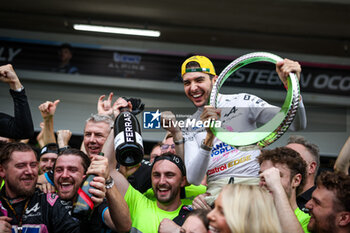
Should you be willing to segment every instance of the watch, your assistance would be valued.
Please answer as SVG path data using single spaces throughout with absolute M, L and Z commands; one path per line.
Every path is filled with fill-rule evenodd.
M 212 147 L 210 147 L 204 144 L 204 138 L 200 146 L 201 148 L 207 151 L 211 151 L 212 149 Z
M 174 144 L 177 145 L 183 144 L 185 142 L 184 137 L 183 139 L 176 141 L 174 141 Z
M 65 150 L 68 149 L 70 149 L 70 146 L 65 146 L 58 149 L 59 154 L 60 153 Z
M 114 183 L 114 179 L 111 177 L 109 177 L 106 181 L 106 186 L 105 184 L 106 189 L 109 189 L 113 187 Z

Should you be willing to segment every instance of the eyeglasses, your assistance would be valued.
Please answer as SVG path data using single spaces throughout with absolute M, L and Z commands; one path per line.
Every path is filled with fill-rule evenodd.
M 162 144 L 161 146 L 161 150 L 167 150 L 170 146 L 171 149 L 175 149 L 175 144 L 170 144 L 172 145 L 166 144 Z

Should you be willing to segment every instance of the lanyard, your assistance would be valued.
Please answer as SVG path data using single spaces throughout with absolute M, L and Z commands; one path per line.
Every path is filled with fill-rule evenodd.
M 18 233 L 22 233 L 22 226 L 23 216 L 25 212 L 26 208 L 27 209 L 30 199 L 27 199 L 26 203 L 25 204 L 24 208 L 20 217 L 17 214 L 15 210 L 8 200 L 7 198 L 3 197 L 2 197 L 5 201 L 15 216 L 18 222 L 18 228 L 17 226 Z

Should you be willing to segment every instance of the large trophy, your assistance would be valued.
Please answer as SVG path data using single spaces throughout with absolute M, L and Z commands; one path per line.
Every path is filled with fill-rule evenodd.
M 299 105 L 300 93 L 298 79 L 294 73 L 290 73 L 288 79 L 288 88 L 286 98 L 280 111 L 268 122 L 262 126 L 254 130 L 247 132 L 232 132 L 220 127 L 211 127 L 213 134 L 222 141 L 230 145 L 242 148 L 253 146 L 261 148 L 267 146 L 275 141 L 285 133 L 291 124 L 296 114 Z M 242 67 L 255 62 L 268 62 L 276 64 L 277 62 L 282 61 L 282 58 L 273 54 L 264 52 L 256 52 L 244 55 L 238 58 L 231 63 L 222 71 L 213 87 L 210 98 L 210 105 L 216 108 L 217 106 L 217 98 L 221 87 L 229 76 Z

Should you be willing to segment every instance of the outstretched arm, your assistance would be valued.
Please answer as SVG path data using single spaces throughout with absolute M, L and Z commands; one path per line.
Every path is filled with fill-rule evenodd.
M 16 139 L 22 139 L 31 138 L 34 134 L 34 128 L 31 114 L 25 91 L 12 66 L 13 65 L 7 64 L 9 65 L 0 66 L 0 81 L 9 84 L 10 89 L 10 93 L 13 99 L 14 103 L 14 117 L 4 113 L 0 113 L 0 136 Z
M 108 209 L 104 213 L 104 217 L 106 225 L 114 231 L 123 232 L 129 231 L 131 226 L 131 220 L 129 210 L 127 204 L 115 184 L 111 188 L 105 189 L 106 199 L 107 197 Z M 105 180 L 111 180 L 109 166 L 107 158 L 102 156 L 97 155 L 93 159 L 87 173 L 92 174 L 97 174 L 101 177 L 105 178 Z
M 98 100 L 97 106 L 97 110 L 99 115 L 106 115 L 111 116 L 114 120 L 114 112 L 112 106 L 112 104 L 113 92 L 111 92 L 108 97 L 106 101 L 105 99 L 104 101 L 105 95 L 101 95 Z
M 103 147 L 102 152 L 103 152 L 105 157 L 108 159 L 110 176 L 113 178 L 116 185 L 120 193 L 123 197 L 128 189 L 129 185 L 129 183 L 125 177 L 120 173 L 116 170 L 117 161 L 116 160 L 114 146 L 114 129 L 112 129 Z
M 131 226 L 131 221 L 130 214 L 128 206 L 123 197 L 119 191 L 116 185 L 113 185 L 113 187 L 109 189 L 107 189 L 106 195 L 109 208 L 105 213 L 104 216 L 107 226 L 108 226 L 112 229 L 118 232 L 127 232 L 130 230 Z
M 40 125 L 41 130 L 37 136 L 36 139 L 38 143 L 40 148 L 44 147 L 45 145 L 43 138 L 44 122 L 41 122 Z
M 282 82 L 286 89 L 288 85 L 287 79 L 290 73 L 295 73 L 298 79 L 299 82 L 300 80 L 301 67 L 298 62 L 287 59 L 284 59 L 284 60 L 277 63 L 276 66 L 276 71 L 278 74 Z M 301 130 L 305 129 L 307 125 L 307 121 L 306 112 L 302 99 L 301 95 L 300 97 L 299 106 L 297 113 L 293 122 L 289 128 L 293 131 Z
M 38 107 L 40 111 L 43 118 L 44 123 L 43 134 L 43 140 L 45 145 L 49 143 L 56 143 L 56 141 L 54 131 L 54 116 L 57 106 L 57 105 L 60 101 L 61 100 L 57 100 L 53 102 L 49 101 L 47 101 Z
M 290 203 L 286 193 L 282 185 L 280 177 L 280 172 L 277 168 L 273 167 L 266 170 L 259 175 L 261 180 L 260 185 L 266 186 L 268 190 L 272 193 L 278 216 L 284 233 L 293 233 L 297 232 L 302 233 L 304 232 L 301 225 L 298 220 Z
M 183 160 L 184 160 L 184 141 L 182 133 L 179 127 L 180 126 L 175 126 L 174 122 L 176 121 L 176 117 L 175 116 L 172 112 L 168 111 L 166 111 L 161 113 L 161 123 L 162 127 L 170 133 L 173 137 L 173 138 L 175 145 L 175 150 L 177 155 Z
M 207 130 L 206 137 L 203 142 L 199 145 L 194 137 L 190 136 L 185 141 L 185 157 L 186 175 L 188 182 L 195 185 L 199 185 L 205 176 L 207 171 L 212 147 L 213 143 L 215 137 L 209 127 Z M 220 110 L 215 108 L 211 106 L 205 106 L 200 118 L 202 122 L 204 122 L 210 119 L 214 119 L 216 120 L 220 119 Z
M 350 137 L 348 137 L 348 138 L 341 150 L 337 158 L 334 166 L 334 170 L 340 172 L 342 172 L 348 175 L 350 160 Z
M 60 149 L 61 148 L 68 147 L 69 145 L 69 141 L 72 135 L 72 132 L 69 130 L 59 130 L 56 132 L 57 136 L 57 143 Z

